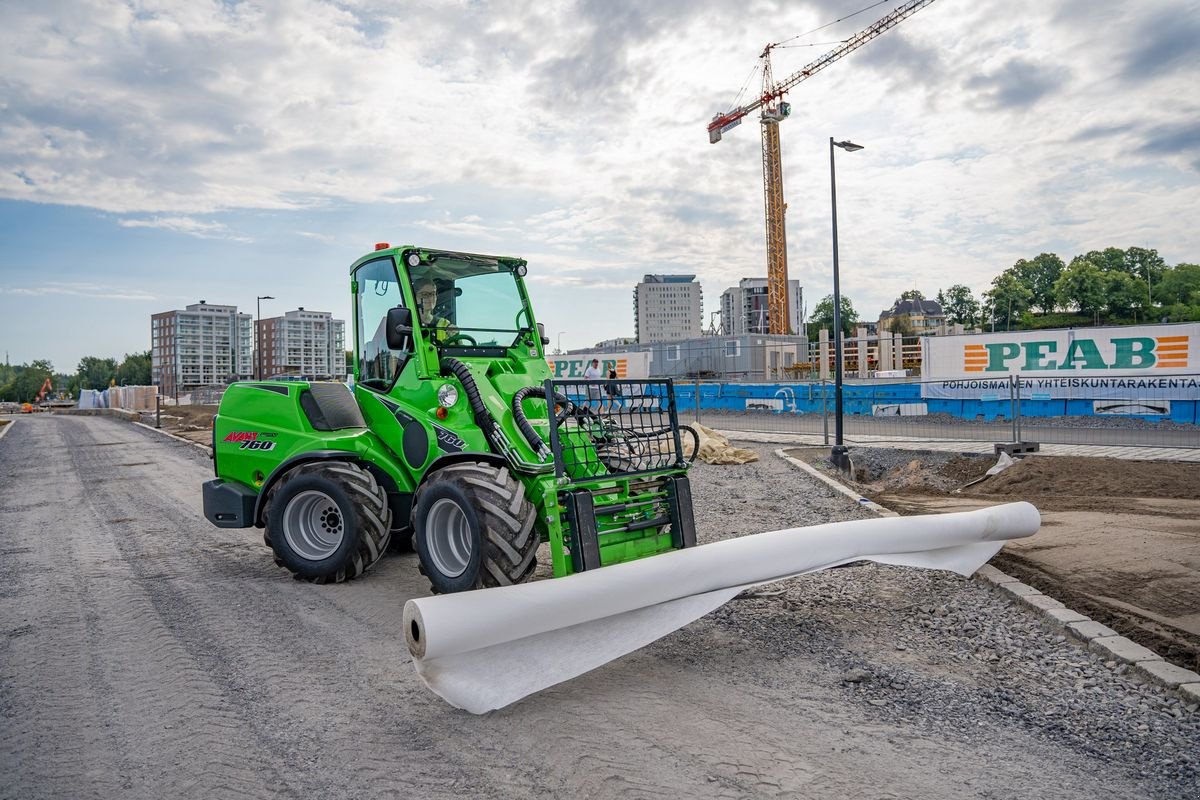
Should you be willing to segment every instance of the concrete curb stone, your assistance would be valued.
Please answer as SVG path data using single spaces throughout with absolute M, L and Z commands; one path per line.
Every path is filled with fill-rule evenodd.
M 10 419 L 6 425 L 0 426 L 0 440 L 2 440 L 9 430 L 13 428 L 18 421 L 14 419 Z
M 1033 587 L 1018 581 L 1012 581 L 997 585 L 1001 591 L 1023 600 L 1029 597 L 1042 594 L 1038 590 Z M 1032 604 L 1026 601 L 1026 605 L 1032 605 Z
M 1139 666 L 1153 681 L 1169 689 L 1175 689 L 1182 685 L 1191 684 L 1199 675 L 1194 672 L 1165 661 L 1155 661 L 1153 662 L 1142 662 Z
M 1098 622 L 1088 619 L 1089 620 L 1075 622 L 1068 624 L 1067 628 L 1079 638 L 1085 641 L 1089 641 L 1095 638 L 1119 636 L 1119 634 L 1114 630 Z
M 1147 648 L 1132 641 L 1124 636 L 1111 636 L 1099 637 L 1088 640 L 1089 649 L 1101 656 L 1130 664 L 1138 664 L 1151 661 L 1162 661 L 1162 657 Z
M 185 443 L 200 449 L 207 454 L 211 454 L 212 448 L 208 446 L 185 438 L 153 426 L 148 425 L 139 421 L 133 421 L 133 424 L 137 425 L 143 428 L 171 438 L 177 441 Z

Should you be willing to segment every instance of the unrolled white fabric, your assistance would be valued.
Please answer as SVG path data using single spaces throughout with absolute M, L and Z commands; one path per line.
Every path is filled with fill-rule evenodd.
M 402 622 L 416 671 L 431 690 L 456 707 L 478 714 L 506 706 L 528 695 L 591 670 L 643 646 L 707 614 L 746 588 L 859 560 L 952 571 L 968 576 L 985 563 L 1009 540 L 1033 535 L 1040 526 L 1040 515 L 1033 505 L 1023 502 L 952 514 L 870 519 L 775 531 L 709 544 L 549 581 L 408 600 Z

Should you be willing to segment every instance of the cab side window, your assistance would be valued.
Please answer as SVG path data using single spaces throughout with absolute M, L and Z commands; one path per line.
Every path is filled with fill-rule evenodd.
M 365 263 L 355 271 L 359 351 L 358 356 L 358 382 L 371 389 L 388 390 L 410 353 L 388 349 L 386 337 L 386 321 L 388 309 L 405 306 L 393 259 L 389 256 Z

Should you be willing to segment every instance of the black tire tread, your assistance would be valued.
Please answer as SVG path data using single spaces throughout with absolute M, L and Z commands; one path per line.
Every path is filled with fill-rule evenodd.
M 443 481 L 455 481 L 470 499 L 483 527 L 484 550 L 475 588 L 499 587 L 525 582 L 531 577 L 536 567 L 536 555 L 540 540 L 534 529 L 537 510 L 526 497 L 524 485 L 511 474 L 507 467 L 480 462 L 465 462 L 444 467 L 429 477 L 424 486 Z
M 270 520 L 271 506 L 278 491 L 295 478 L 306 475 L 319 475 L 338 484 L 354 503 L 356 528 L 359 533 L 357 546 L 344 567 L 332 575 L 311 577 L 294 574 L 296 579 L 318 584 L 339 583 L 356 578 L 366 572 L 387 552 L 390 535 L 391 510 L 388 505 L 386 492 L 369 471 L 349 461 L 319 461 L 302 464 L 290 470 L 274 484 L 264 502 L 263 520 Z M 274 550 L 274 560 L 277 566 L 287 569 L 287 565 L 280 557 L 271 539 L 269 521 L 264 530 L 264 541 Z

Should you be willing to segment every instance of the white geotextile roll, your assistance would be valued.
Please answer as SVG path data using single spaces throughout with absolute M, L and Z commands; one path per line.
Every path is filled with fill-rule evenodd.
M 960 513 L 860 520 L 769 532 L 704 545 L 556 579 L 506 587 L 409 600 L 404 607 L 403 625 L 416 670 L 431 690 L 455 706 L 477 714 L 499 708 L 539 690 L 579 675 L 647 644 L 710 612 L 748 587 L 859 560 L 945 570 L 970 575 L 993 556 L 1007 540 L 1031 536 L 1041 524 L 1036 507 L 1020 502 Z

